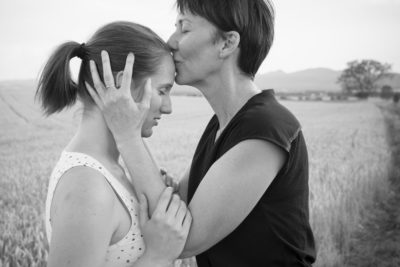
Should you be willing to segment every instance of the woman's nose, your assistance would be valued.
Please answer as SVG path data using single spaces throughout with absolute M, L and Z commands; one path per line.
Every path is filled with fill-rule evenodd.
M 172 51 L 178 50 L 177 49 L 177 43 L 176 32 L 174 32 L 169 38 L 167 42 L 168 45 Z

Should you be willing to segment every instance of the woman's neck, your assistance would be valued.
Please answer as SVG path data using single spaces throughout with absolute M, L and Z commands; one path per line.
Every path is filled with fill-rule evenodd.
M 250 78 L 235 74 L 230 75 L 225 74 L 215 77 L 202 86 L 197 87 L 202 92 L 214 111 L 219 121 L 219 131 L 223 130 L 228 123 L 235 115 L 246 103 L 253 96 L 261 92 L 261 91 Z
M 112 135 L 106 124 L 100 111 L 95 107 L 88 109 L 84 109 L 80 125 L 76 134 L 66 148 L 67 151 L 82 152 L 90 155 L 100 160 L 116 163 L 118 162 L 119 154 L 116 144 Z

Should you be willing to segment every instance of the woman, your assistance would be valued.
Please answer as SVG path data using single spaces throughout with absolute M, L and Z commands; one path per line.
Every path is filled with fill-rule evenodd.
M 113 137 L 106 124 L 100 111 L 93 102 L 85 88 L 84 82 L 91 82 L 89 60 L 100 63 L 100 51 L 106 49 L 110 52 L 112 68 L 117 71 L 106 73 L 105 77 L 115 79 L 117 84 L 129 89 L 129 99 L 139 101 L 151 98 L 140 131 L 143 137 L 151 136 L 153 128 L 162 115 L 171 113 L 171 105 L 169 91 L 173 83 L 175 69 L 169 48 L 156 34 L 146 27 L 131 22 L 115 22 L 106 25 L 99 29 L 85 45 L 70 41 L 59 46 L 48 61 L 40 78 L 37 93 L 47 116 L 72 105 L 79 99 L 83 105 L 82 119 L 76 134 L 65 148 L 51 175 L 46 204 L 46 229 L 50 247 L 48 266 L 136 266 L 170 266 L 183 249 L 191 222 L 191 216 L 183 202 L 169 188 L 165 189 L 156 203 L 149 219 L 146 198 L 136 192 L 119 163 L 119 153 Z M 82 63 L 77 84 L 72 81 L 69 68 L 69 60 L 76 56 L 82 59 Z M 129 61 L 133 59 L 132 51 L 136 56 L 135 68 L 123 72 L 126 54 Z
M 253 81 L 259 67 L 267 55 L 272 44 L 274 32 L 274 13 L 271 3 L 261 0 L 177 0 L 178 14 L 175 31 L 168 42 L 172 50 L 176 69 L 175 81 L 179 84 L 191 85 L 200 90 L 215 112 L 201 137 L 190 166 L 180 181 L 180 195 L 189 205 L 193 221 L 182 257 L 196 255 L 198 267 L 219 266 L 310 266 L 315 260 L 315 248 L 313 234 L 309 223 L 308 190 L 308 160 L 307 151 L 300 124 L 294 116 L 275 99 L 273 90 L 260 90 Z M 96 92 L 88 87 L 96 103 L 100 107 L 111 130 L 116 138 L 119 150 L 130 171 L 139 172 L 138 178 L 134 180 L 135 188 L 149 196 L 150 206 L 155 204 L 156 198 L 165 187 L 160 181 L 158 170 L 151 161 L 137 130 L 141 124 L 139 110 L 132 116 L 126 110 L 133 109 L 134 103 L 125 106 L 121 104 L 123 87 L 103 93 L 101 80 L 95 79 Z M 114 87 L 113 80 L 104 79 L 107 87 Z M 96 78 L 96 68 L 91 68 L 92 76 Z M 137 159 L 139 153 L 141 158 L 139 167 Z M 126 115 L 111 120 L 121 113 Z M 105 60 L 103 66 L 110 66 Z

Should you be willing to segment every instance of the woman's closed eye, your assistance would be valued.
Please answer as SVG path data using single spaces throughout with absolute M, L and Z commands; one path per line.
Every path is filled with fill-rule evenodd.
M 181 33 L 185 33 L 189 32 L 190 28 L 185 22 L 180 24 L 180 29 Z

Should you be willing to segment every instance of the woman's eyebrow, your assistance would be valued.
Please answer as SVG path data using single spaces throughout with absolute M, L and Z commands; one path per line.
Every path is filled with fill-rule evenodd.
M 189 23 L 190 25 L 191 21 L 190 20 L 186 18 L 181 18 L 183 19 L 179 19 L 175 24 L 175 27 L 179 25 L 181 25 L 185 22 Z

